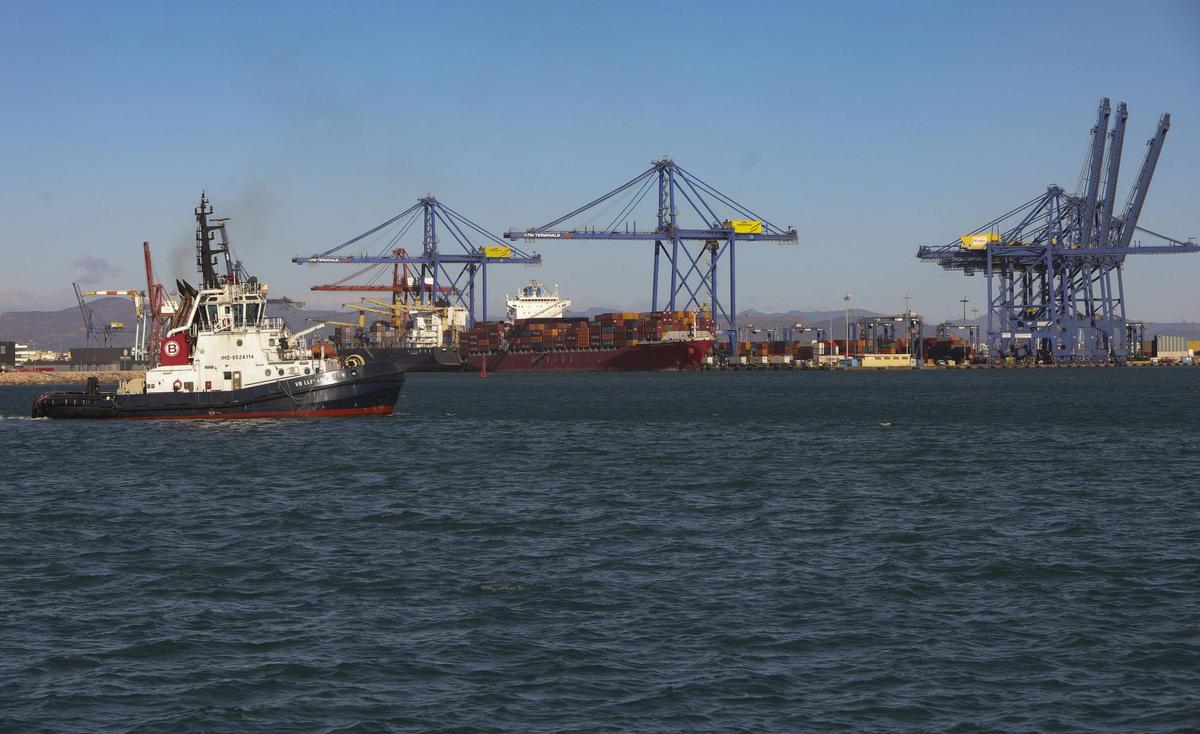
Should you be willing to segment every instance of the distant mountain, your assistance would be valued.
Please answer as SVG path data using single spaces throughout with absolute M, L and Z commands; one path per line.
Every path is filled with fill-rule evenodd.
M 765 338 L 765 331 L 771 330 L 779 333 L 782 339 L 782 329 L 794 329 L 798 324 L 805 328 L 829 331 L 832 323 L 832 332 L 835 338 L 844 333 L 845 311 L 804 311 L 794 310 L 781 313 L 766 313 L 753 310 L 739 312 L 737 320 L 740 327 L 758 330 L 759 334 L 751 339 Z M 852 308 L 850 312 L 851 321 L 866 316 L 876 316 L 881 314 L 864 309 Z
M 52 311 L 6 312 L 0 317 L 0 340 L 11 340 L 50 350 L 65 351 L 72 347 L 86 346 L 82 315 L 77 307 Z M 94 315 L 93 319 L 97 329 L 110 322 L 122 322 L 125 326 L 124 331 L 115 333 L 111 346 L 129 346 L 132 341 L 136 318 L 132 302 L 122 298 L 99 298 L 87 302 Z
M 0 315 L 0 340 L 17 342 L 52 351 L 67 351 L 74 347 L 87 346 L 82 316 L 77 306 L 55 311 L 6 312 Z M 124 323 L 124 329 L 113 334 L 111 346 L 127 347 L 133 343 L 136 318 L 132 302 L 121 298 L 99 298 L 88 301 L 97 330 L 110 321 Z M 283 317 L 292 331 L 300 331 L 316 322 L 332 320 L 354 322 L 356 314 L 342 311 L 322 310 L 307 311 L 291 308 L 282 308 L 273 305 L 268 307 L 268 315 Z
M 606 306 L 595 307 L 579 310 L 568 310 L 564 312 L 564 316 L 575 318 L 591 318 L 600 314 L 607 313 L 620 312 L 625 310 L 621 308 Z

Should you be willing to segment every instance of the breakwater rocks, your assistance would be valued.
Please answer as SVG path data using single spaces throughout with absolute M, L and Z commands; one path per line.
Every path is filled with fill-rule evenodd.
M 0 386 L 11 385 L 68 384 L 85 384 L 90 377 L 95 377 L 103 384 L 115 384 L 123 380 L 145 377 L 145 371 L 107 371 L 103 372 L 87 371 L 7 371 L 0 373 Z

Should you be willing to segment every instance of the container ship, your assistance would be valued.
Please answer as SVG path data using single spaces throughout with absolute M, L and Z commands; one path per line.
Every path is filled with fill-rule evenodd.
M 365 299 L 366 303 L 352 307 L 359 311 L 358 323 L 336 322 L 331 344 L 346 365 L 360 365 L 374 361 L 386 361 L 396 364 L 407 372 L 456 372 L 465 369 L 458 350 L 459 335 L 467 326 L 467 310 L 444 302 L 428 305 L 393 303 Z M 375 320 L 368 328 L 365 323 L 365 313 L 384 314 L 388 319 Z
M 459 348 L 465 368 L 483 372 L 502 371 L 674 371 L 698 369 L 712 350 L 715 326 L 710 314 L 683 311 L 603 313 L 593 317 L 565 317 L 563 313 L 570 302 L 536 282 L 522 288 L 516 298 L 507 299 L 507 321 L 478 323 L 460 335 Z

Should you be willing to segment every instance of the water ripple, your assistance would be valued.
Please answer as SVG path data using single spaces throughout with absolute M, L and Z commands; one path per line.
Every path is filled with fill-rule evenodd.
M 124 732 L 433 731 L 529 732 L 730 731 L 1194 731 L 1200 710 L 1200 490 L 1194 462 L 1196 369 L 874 374 L 776 374 L 412 376 L 397 415 L 386 419 L 110 424 L 21 420 L 36 389 L 0 390 L 0 731 Z

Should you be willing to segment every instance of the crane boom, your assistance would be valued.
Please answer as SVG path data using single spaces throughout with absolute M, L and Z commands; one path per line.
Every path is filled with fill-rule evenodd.
M 390 285 L 355 285 L 333 284 L 310 286 L 310 291 L 343 292 L 395 293 L 419 294 L 432 291 L 432 287 L 424 288 L 415 285 L 397 288 Z M 447 294 L 455 292 L 453 288 L 446 286 L 439 286 L 437 292 Z
M 1110 99 L 1106 97 L 1101 99 L 1097 115 L 1097 120 L 1091 131 L 1092 138 L 1091 142 L 1085 208 L 1085 215 L 1083 219 L 1080 236 L 1080 244 L 1085 247 L 1090 245 L 1095 215 L 1108 121 L 1111 112 Z
M 133 302 L 136 316 L 141 319 L 145 313 L 143 305 L 144 294 L 140 291 L 128 290 L 92 290 L 81 293 L 84 297 L 103 296 L 123 297 L 130 298 Z
M 1129 247 L 1146 198 L 1151 180 L 1165 141 L 1165 137 L 1170 127 L 1170 113 L 1164 113 L 1160 118 L 1155 135 L 1147 143 L 1147 152 L 1130 195 L 1122 221 L 1120 246 Z
M 85 344 L 90 346 L 94 337 L 93 315 L 90 308 L 86 305 L 82 291 L 76 283 L 72 283 L 76 295 L 78 304 L 85 330 Z
M 1099 246 L 1105 248 L 1114 229 L 1113 214 L 1126 122 L 1128 115 L 1126 102 L 1120 102 L 1117 107 L 1116 116 L 1110 136 L 1103 203 L 1101 216 L 1099 220 Z
M 344 308 L 350 308 L 361 312 L 365 312 L 394 317 L 398 315 L 398 310 L 394 309 L 389 306 L 381 306 L 357 304 L 342 304 Z

